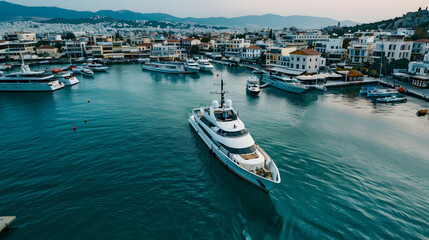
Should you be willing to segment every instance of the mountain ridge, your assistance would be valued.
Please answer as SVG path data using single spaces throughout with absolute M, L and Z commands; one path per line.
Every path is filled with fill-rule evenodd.
M 158 21 L 185 22 L 209 25 L 236 26 L 253 26 L 278 28 L 285 27 L 312 28 L 319 28 L 337 24 L 339 21 L 331 18 L 299 15 L 284 16 L 273 14 L 238 16 L 240 17 L 217 17 L 199 18 L 191 17 L 181 18 L 165 13 L 142 13 L 124 9 L 116 11 L 112 10 L 100 10 L 96 12 L 86 11 L 79 11 L 66 9 L 55 7 L 35 7 L 16 4 L 5 1 L 0 1 L 0 21 L 7 21 L 28 20 L 40 18 L 50 19 L 57 18 L 67 18 L 71 19 L 82 18 L 88 18 L 97 16 L 101 16 L 127 20 L 149 20 Z M 340 21 L 342 25 L 348 25 L 352 26 L 358 23 L 346 20 Z

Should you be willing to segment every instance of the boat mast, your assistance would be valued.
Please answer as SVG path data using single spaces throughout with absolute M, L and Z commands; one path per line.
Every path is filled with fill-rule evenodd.
M 221 78 L 221 108 L 223 108 L 224 102 L 224 96 L 225 92 L 223 86 L 224 88 L 224 82 L 222 76 Z

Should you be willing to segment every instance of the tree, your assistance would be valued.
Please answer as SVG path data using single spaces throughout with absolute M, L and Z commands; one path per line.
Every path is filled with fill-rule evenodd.
M 119 32 L 116 32 L 115 37 L 115 39 L 116 41 L 123 40 L 123 39 Z
M 37 48 L 37 47 L 45 45 L 49 45 L 50 42 L 45 40 L 41 40 L 37 42 L 35 47 Z
M 259 65 L 266 65 L 266 54 L 265 53 L 261 53 L 261 55 L 257 62 L 258 62 Z
M 67 39 L 76 40 L 76 37 L 74 33 L 72 32 L 68 32 L 65 34 L 65 38 Z
M 191 55 L 195 54 L 199 52 L 199 48 L 198 45 L 193 45 L 190 49 L 190 53 Z
M 62 46 L 64 46 L 59 42 L 55 44 L 54 47 L 58 49 L 59 52 L 63 51 L 62 50 Z
M 272 29 L 270 29 L 269 34 L 269 39 L 272 39 L 273 33 Z
M 426 33 L 423 27 L 417 27 L 415 33 L 411 38 L 413 39 L 411 40 L 425 39 L 427 36 L 427 31 Z
M 201 40 L 202 43 L 208 43 L 210 40 L 210 38 L 208 37 L 202 37 Z
M 127 42 L 127 43 L 131 45 L 131 41 L 128 37 Z
M 348 45 L 349 47 L 350 39 L 346 39 L 348 38 L 344 39 L 342 44 L 342 48 L 347 49 Z

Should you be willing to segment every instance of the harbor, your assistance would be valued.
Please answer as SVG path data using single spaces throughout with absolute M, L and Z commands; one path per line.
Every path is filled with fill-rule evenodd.
M 425 143 L 429 140 L 429 117 L 416 117 L 415 111 L 429 107 L 428 102 L 410 97 L 406 104 L 378 104 L 358 94 L 362 86 L 328 88 L 327 92 L 311 91 L 300 94 L 293 94 L 272 87 L 264 88 L 257 97 L 246 93 L 246 84 L 252 70 L 215 64 L 213 74 L 207 73 L 175 75 L 144 71 L 136 64 L 109 65 L 109 71 L 89 77 L 78 76 L 79 84 L 49 93 L 23 93 L 5 92 L 0 94 L 1 135 L 0 152 L 4 166 L 1 170 L 0 208 L 3 215 L 17 215 L 10 231 L 3 231 L 0 236 L 6 239 L 25 239 L 62 238 L 74 233 L 91 239 L 110 238 L 174 238 L 180 231 L 193 238 L 228 238 L 232 235 L 277 239 L 290 234 L 294 239 L 313 238 L 327 238 L 346 236 L 353 238 L 387 238 L 391 236 L 406 238 L 427 236 L 426 191 L 429 154 Z M 205 106 L 220 95 L 210 93 L 219 90 L 218 82 L 221 76 L 225 81 L 225 98 L 233 100 L 233 104 L 255 141 L 276 163 L 282 181 L 267 194 L 245 181 L 223 166 L 210 152 L 187 121 L 194 106 Z M 355 230 L 343 235 L 336 232 L 338 228 Z M 396 221 L 404 214 L 413 221 Z M 387 231 L 379 231 L 382 224 L 390 226 Z M 46 66 L 31 66 L 32 70 L 41 70 Z M 219 223 L 222 228 L 212 228 Z M 64 65 L 51 65 L 56 68 Z
M 314 0 L 297 4 L 291 0 L 264 3 L 240 0 L 235 2 L 170 1 L 85 1 L 63 2 L 4 0 L 0 2 L 0 167 L 0 240 L 91 239 L 214 239 L 254 240 L 355 239 L 429 239 L 429 7 L 419 0 L 401 1 L 389 5 L 378 1 L 363 1 L 351 7 L 347 4 L 329 4 Z

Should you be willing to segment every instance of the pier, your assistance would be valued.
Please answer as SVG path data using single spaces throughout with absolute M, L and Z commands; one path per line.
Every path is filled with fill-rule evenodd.
M 16 218 L 16 216 L 3 216 L 1 217 L 0 218 L 0 232 L 1 232 L 9 226 Z

